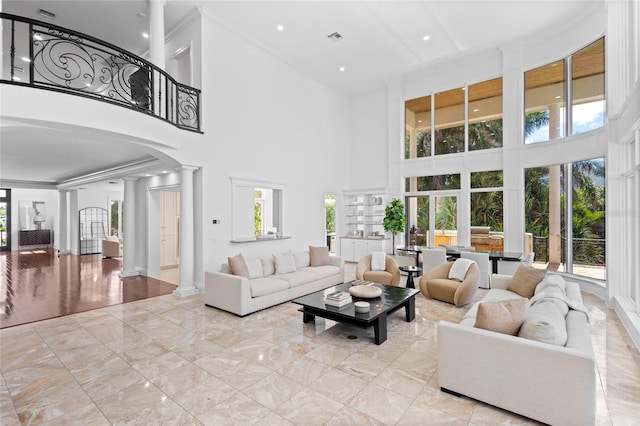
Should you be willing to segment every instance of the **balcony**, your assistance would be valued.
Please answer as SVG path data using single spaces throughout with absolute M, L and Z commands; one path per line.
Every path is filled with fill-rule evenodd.
M 120 106 L 152 116 L 188 131 L 201 132 L 200 115 L 200 90 L 178 83 L 168 74 L 148 61 L 122 49 L 88 35 L 43 22 L 0 12 L 2 23 L 2 46 L 5 53 L 0 74 L 0 83 L 24 86 L 81 96 Z

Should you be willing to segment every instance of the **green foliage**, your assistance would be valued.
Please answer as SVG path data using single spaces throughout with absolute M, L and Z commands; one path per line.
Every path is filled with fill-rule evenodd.
M 262 234 L 262 204 L 259 202 L 255 202 L 254 205 L 254 229 L 255 235 L 258 235 Z
M 401 200 L 397 199 L 393 199 L 385 209 L 385 216 L 383 220 L 383 227 L 386 232 L 391 231 L 394 235 L 397 233 L 403 232 L 405 227 L 406 222 L 406 218 L 403 204 Z
M 326 220 L 325 228 L 327 233 L 335 232 L 335 195 L 327 194 L 325 197 L 325 222 Z
M 437 197 L 437 202 L 435 218 L 435 223 L 436 229 L 445 230 L 453 230 L 457 229 L 457 198 L 452 196 L 446 196 L 444 197 Z

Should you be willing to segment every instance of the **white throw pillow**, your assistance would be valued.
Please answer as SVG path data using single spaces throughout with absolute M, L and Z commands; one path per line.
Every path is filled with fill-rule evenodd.
M 562 346 L 566 345 L 568 334 L 567 336 L 566 322 L 564 317 L 553 303 L 549 302 L 542 302 L 529 307 L 525 312 L 524 319 L 519 331 L 518 336 L 524 338 L 541 342 Z
M 449 271 L 448 278 L 457 281 L 462 282 L 466 276 L 468 270 L 471 265 L 477 263 L 473 260 L 460 258 L 455 261 L 451 267 Z
M 371 270 L 374 271 L 382 271 L 386 270 L 386 254 L 383 252 L 374 252 L 372 253 L 371 262 Z
M 254 259 L 245 259 L 249 275 L 249 279 L 255 278 L 259 278 L 264 276 L 263 271 L 262 261 L 258 258 Z
M 310 266 L 310 256 L 308 251 L 299 251 L 301 252 L 297 252 L 293 253 L 293 254 L 295 261 L 296 269 L 300 269 L 301 268 Z
M 547 274 L 543 280 L 535 287 L 534 294 L 536 295 L 540 292 L 548 288 L 554 287 L 559 289 L 564 294 L 566 294 L 566 285 L 565 281 L 563 277 L 559 275 L 553 275 Z
M 278 255 L 273 255 L 275 266 L 276 274 L 284 274 L 294 272 L 296 271 L 296 264 L 295 259 L 292 252 L 289 249 L 289 251 L 282 253 Z
M 273 257 L 268 257 L 270 258 L 262 258 L 261 260 L 263 271 L 263 276 L 266 277 L 275 273 L 275 265 Z

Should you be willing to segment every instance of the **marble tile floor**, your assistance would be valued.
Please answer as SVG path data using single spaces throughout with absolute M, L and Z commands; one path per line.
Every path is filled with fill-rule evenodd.
M 346 425 L 415 425 L 438 424 L 458 425 L 531 424 L 535 422 L 476 401 L 441 393 L 437 381 L 436 321 L 441 320 L 458 321 L 467 309 L 424 298 L 420 293 L 416 300 L 416 320 L 407 324 L 401 311 L 390 316 L 388 341 L 379 346 L 372 343 L 373 329 L 364 330 L 322 319 L 304 325 L 297 305 L 287 303 L 242 318 L 204 306 L 202 294 L 184 298 L 166 295 L 0 330 L 0 423 L 4 426 L 24 424 L 67 425 L 139 424 L 202 425 L 306 425 L 313 424 Z M 592 318 L 592 333 L 598 368 L 597 421 L 599 425 L 640 425 L 640 356 L 614 313 L 597 297 L 584 293 Z M 348 265 L 345 279 L 352 279 L 355 265 Z M 482 298 L 483 289 L 475 297 Z

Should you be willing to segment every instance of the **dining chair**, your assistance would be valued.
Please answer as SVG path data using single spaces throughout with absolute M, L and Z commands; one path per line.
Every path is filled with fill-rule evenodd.
M 480 271 L 480 277 L 479 286 L 480 288 L 489 289 L 490 287 L 490 281 L 491 265 L 489 255 L 489 253 L 485 252 L 472 252 L 462 251 L 460 254 L 460 258 L 465 258 L 473 260 L 477 263 Z

